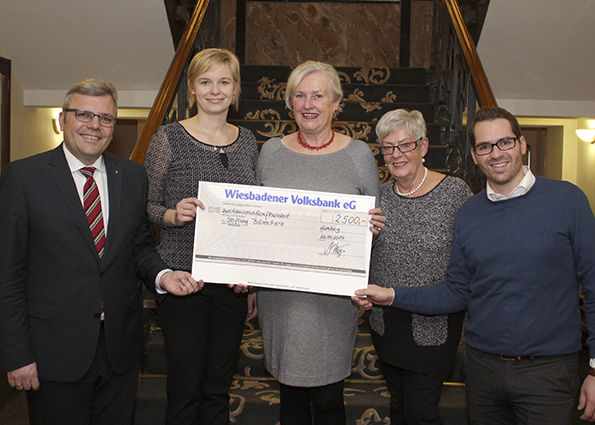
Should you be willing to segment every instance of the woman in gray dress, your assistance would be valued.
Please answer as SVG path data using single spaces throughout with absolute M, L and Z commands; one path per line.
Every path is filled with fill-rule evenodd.
M 266 368 L 280 382 L 280 417 L 282 425 L 345 424 L 345 412 L 343 398 L 343 380 L 351 374 L 351 362 L 357 327 L 358 307 L 347 297 L 281 290 L 258 289 L 257 302 L 260 325 L 262 329 Z M 295 68 L 289 77 L 285 97 L 286 105 L 294 113 L 298 131 L 281 138 L 272 138 L 263 145 L 257 165 L 257 183 L 266 186 L 351 194 L 378 196 L 379 186 L 377 166 L 372 153 L 366 144 L 334 131 L 331 127 L 332 120 L 339 111 L 343 94 L 337 72 L 332 66 L 319 62 L 308 61 Z M 371 229 L 376 234 L 385 226 L 379 208 L 371 212 Z
M 386 165 L 393 179 L 382 186 L 380 196 L 382 209 L 387 218 L 386 228 L 378 238 L 373 249 L 370 268 L 370 283 L 386 288 L 401 286 L 430 286 L 442 281 L 449 263 L 455 216 L 459 208 L 471 195 L 469 187 L 460 179 L 429 170 L 424 166 L 424 157 L 428 151 L 425 120 L 420 112 L 399 109 L 386 113 L 379 121 L 376 130 Z M 442 424 L 438 410 L 443 381 L 448 378 L 453 366 L 461 332 L 464 312 L 440 316 L 428 316 L 415 314 L 395 308 L 374 307 L 370 316 L 371 334 L 391 397 L 390 416 L 392 425 L 417 425 Z M 362 305 L 371 307 L 369 298 L 359 301 Z

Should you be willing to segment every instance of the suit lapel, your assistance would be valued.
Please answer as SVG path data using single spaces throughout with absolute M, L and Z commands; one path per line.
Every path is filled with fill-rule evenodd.
M 104 250 L 103 263 L 105 264 L 108 258 L 113 241 L 118 230 L 117 228 L 120 221 L 121 211 L 122 181 L 122 168 L 116 156 L 110 155 L 104 155 L 104 159 L 106 167 L 108 184 L 109 208 L 109 216 L 108 229 L 105 248 Z
M 62 145 L 51 151 L 49 163 L 49 172 L 62 196 L 65 204 L 72 215 L 75 223 L 79 229 L 86 244 L 91 251 L 99 260 L 89 227 L 85 213 L 73 179 L 72 173 L 65 158 Z

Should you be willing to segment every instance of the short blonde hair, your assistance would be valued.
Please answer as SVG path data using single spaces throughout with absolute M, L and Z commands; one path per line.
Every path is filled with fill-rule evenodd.
M 316 72 L 321 72 L 327 76 L 328 80 L 328 87 L 331 93 L 334 97 L 333 101 L 341 101 L 343 97 L 343 92 L 342 90 L 339 76 L 335 68 L 331 65 L 322 62 L 310 61 L 306 61 L 295 68 L 291 73 L 288 80 L 285 95 L 285 102 L 287 108 L 293 111 L 293 95 L 296 88 L 307 75 Z M 339 106 L 339 112 L 341 109 Z
M 413 110 L 410 112 L 404 109 L 397 109 L 386 113 L 385 113 L 378 122 L 375 129 L 378 138 L 378 142 L 381 143 L 387 136 L 403 127 L 404 127 L 412 134 L 415 139 L 418 139 L 426 137 L 427 131 L 425 120 L 421 112 L 417 110 Z
M 228 66 L 234 80 L 235 88 L 232 103 L 236 112 L 239 107 L 239 99 L 241 90 L 240 67 L 239 61 L 235 55 L 227 49 L 217 48 L 208 48 L 200 51 L 194 56 L 188 68 L 187 78 L 189 86 L 197 78 L 209 70 L 213 65 L 220 64 L 224 64 Z M 195 101 L 191 93 L 188 93 L 189 106 L 193 106 Z
M 114 103 L 116 110 L 118 106 L 118 97 L 116 88 L 113 84 L 99 77 L 93 77 L 81 81 L 72 86 L 66 93 L 63 104 L 63 109 L 69 109 L 69 104 L 75 94 L 90 96 L 110 96 Z

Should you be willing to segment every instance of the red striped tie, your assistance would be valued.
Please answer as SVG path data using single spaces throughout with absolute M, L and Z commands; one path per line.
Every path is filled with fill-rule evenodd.
M 105 232 L 104 225 L 101 202 L 99 192 L 93 176 L 95 168 L 91 167 L 85 167 L 80 170 L 86 179 L 83 191 L 83 203 L 89 226 L 96 248 L 98 255 L 101 261 L 103 255 L 105 242 Z

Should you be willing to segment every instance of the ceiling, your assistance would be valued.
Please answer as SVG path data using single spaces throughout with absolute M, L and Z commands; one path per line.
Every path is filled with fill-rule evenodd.
M 12 75 L 24 90 L 24 104 L 34 106 L 55 106 L 61 104 L 65 91 L 76 81 L 95 75 L 111 80 L 119 90 L 121 107 L 150 107 L 174 53 L 163 0 L 103 0 L 97 1 L 51 0 L 8 0 L 3 3 L 0 15 L 0 55 L 12 60 Z M 479 54 L 499 104 L 517 115 L 568 117 L 595 117 L 595 53 L 595 0 L 492 0 L 478 47 Z
M 95 1 L 67 0 L 4 0 L 0 9 L 0 54 L 12 61 L 12 74 L 23 88 L 25 105 L 42 106 L 61 106 L 65 92 L 76 82 L 92 76 L 101 76 L 113 82 L 119 93 L 119 106 L 146 107 L 151 106 L 174 54 L 173 44 L 163 0 L 99 0 Z
M 486 20 L 478 45 L 478 52 L 499 105 L 518 115 L 582 117 L 595 117 L 595 52 L 595 0 L 491 0 Z

